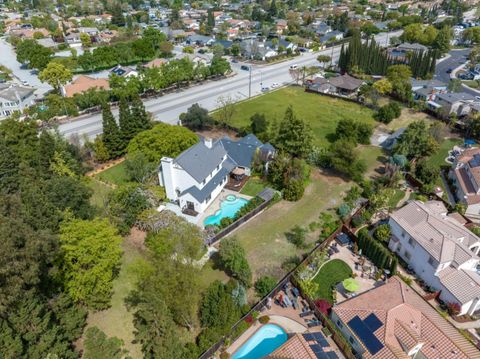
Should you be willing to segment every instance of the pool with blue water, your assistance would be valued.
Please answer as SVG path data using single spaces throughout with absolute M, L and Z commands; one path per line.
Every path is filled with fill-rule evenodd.
M 208 216 L 204 221 L 204 226 L 212 225 L 216 225 L 220 224 L 221 220 L 226 217 L 233 218 L 240 208 L 244 206 L 249 201 L 243 198 L 237 197 L 234 195 L 228 195 L 220 202 L 220 209 L 216 211 L 214 215 Z
M 233 354 L 232 359 L 260 359 L 270 354 L 282 345 L 288 340 L 288 336 L 284 329 L 277 325 L 273 324 L 266 324 L 258 330 Z

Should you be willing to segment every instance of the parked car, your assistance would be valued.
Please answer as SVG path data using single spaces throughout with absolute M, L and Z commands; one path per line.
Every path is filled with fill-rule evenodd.
M 267 92 L 271 89 L 268 87 L 262 87 L 261 91 L 263 92 Z
M 294 64 L 290 66 L 291 67 L 289 68 L 293 70 L 298 68 L 298 65 Z
M 250 70 L 250 67 L 246 65 L 242 65 L 241 68 L 241 70 L 248 71 Z
M 451 68 L 447 69 L 446 73 L 450 74 L 453 70 L 454 69 Z
M 21 81 L 22 85 L 26 86 L 30 86 L 29 85 L 28 81 L 24 80 Z
M 272 88 L 274 88 L 279 87 L 279 83 L 276 83 L 276 82 L 272 84 L 271 87 Z

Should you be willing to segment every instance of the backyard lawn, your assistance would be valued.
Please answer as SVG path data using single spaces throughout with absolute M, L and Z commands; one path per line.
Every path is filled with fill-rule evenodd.
M 401 199 L 405 196 L 405 192 L 399 189 L 395 189 L 392 196 L 389 198 L 388 203 L 388 207 L 394 209 L 392 208 L 396 208 L 397 205 Z
M 87 320 L 87 327 L 96 326 L 102 330 L 110 337 L 116 336 L 124 341 L 124 347 L 129 351 L 129 355 L 133 358 L 141 358 L 143 357 L 139 343 L 132 343 L 134 340 L 134 335 L 133 314 L 127 310 L 125 303 L 125 299 L 133 288 L 135 284 L 137 263 L 142 257 L 141 251 L 126 238 L 122 245 L 124 252 L 122 258 L 120 271 L 118 277 L 114 280 L 113 287 L 113 292 L 110 309 L 90 313 Z
M 254 197 L 255 196 L 265 188 L 268 184 L 264 181 L 261 179 L 257 177 L 251 177 L 246 183 L 240 192 L 242 194 L 243 194 Z
M 319 272 L 312 280 L 320 285 L 317 292 L 316 298 L 326 299 L 328 301 L 333 305 L 332 289 L 335 285 L 347 278 L 352 277 L 352 270 L 348 264 L 343 261 L 339 259 L 334 259 L 327 262 L 321 267 Z
M 107 196 L 112 190 L 113 189 L 99 181 L 95 178 L 87 178 L 87 186 L 93 190 L 93 193 L 90 199 L 91 204 L 95 206 L 101 210 L 104 206 Z
M 443 141 L 440 145 L 439 149 L 431 156 L 429 157 L 428 162 L 433 166 L 439 168 L 443 165 L 449 165 L 445 160 L 445 159 L 448 155 L 448 151 L 452 150 L 453 146 L 458 145 L 460 145 L 464 142 L 460 139 L 456 138 L 450 138 L 452 139 L 447 139 Z
M 121 185 L 128 182 L 128 178 L 125 169 L 125 161 L 115 165 L 97 174 L 95 177 L 102 181 L 115 185 Z
M 379 147 L 371 145 L 360 145 L 359 150 L 360 158 L 364 160 L 367 166 L 367 171 L 364 177 L 374 177 L 379 174 L 375 170 L 383 165 L 382 161 L 384 160 L 385 155 L 383 149 Z
M 285 272 L 281 267 L 282 262 L 295 255 L 299 256 L 309 249 L 298 249 L 291 243 L 287 241 L 285 234 L 291 230 L 296 224 L 306 228 L 312 222 L 318 221 L 321 213 L 338 206 L 341 202 L 344 194 L 351 186 L 351 182 L 346 182 L 339 177 L 322 174 L 319 170 L 314 169 L 310 181 L 301 200 L 295 202 L 281 201 L 255 217 L 231 234 L 237 237 L 245 249 L 251 267 L 255 277 L 267 274 L 280 278 Z M 309 232 L 306 237 L 306 242 L 310 244 L 318 239 L 319 232 Z
M 230 125 L 240 128 L 245 127 L 250 125 L 250 117 L 256 113 L 263 113 L 270 122 L 276 120 L 281 122 L 288 106 L 292 105 L 295 113 L 309 123 L 312 128 L 315 135 L 315 144 L 319 146 L 324 146 L 328 145 L 327 136 L 335 132 L 336 125 L 341 118 L 350 118 L 354 120 L 368 123 L 372 125 L 376 124 L 372 116 L 374 112 L 366 107 L 361 105 L 340 99 L 305 92 L 302 87 L 287 87 L 240 103 L 235 106 L 235 112 Z M 214 113 L 214 117 L 219 116 Z

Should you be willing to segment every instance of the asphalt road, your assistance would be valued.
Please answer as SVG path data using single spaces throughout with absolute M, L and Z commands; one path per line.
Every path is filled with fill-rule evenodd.
M 461 50 L 451 50 L 449 53 L 450 57 L 444 60 L 437 64 L 434 79 L 441 81 L 448 84 L 450 80 L 450 75 L 447 70 L 453 70 L 466 62 L 468 56 L 471 50 L 469 49 L 463 49 Z
M 42 97 L 44 94 L 52 89 L 48 84 L 42 82 L 38 79 L 37 75 L 33 73 L 30 69 L 22 68 L 20 63 L 16 60 L 16 56 L 15 52 L 13 48 L 4 38 L 0 38 L 0 64 L 6 67 L 11 70 L 18 83 L 22 81 L 27 81 L 29 85 L 36 88 L 35 93 L 38 97 Z
M 241 64 L 233 64 L 233 68 L 237 75 L 226 79 L 208 82 L 204 84 L 186 89 L 157 98 L 144 101 L 146 110 L 152 114 L 155 120 L 177 125 L 179 115 L 187 110 L 192 104 L 197 103 L 201 106 L 211 111 L 219 107 L 218 102 L 219 97 L 229 97 L 237 101 L 249 98 L 249 72 L 238 69 Z M 334 61 L 339 58 L 340 46 L 315 53 L 305 53 L 300 56 L 288 61 L 272 65 L 258 66 L 252 67 L 251 90 L 251 97 L 261 94 L 261 87 L 270 86 L 274 83 L 285 85 L 293 81 L 288 71 L 291 65 L 304 66 L 319 65 L 315 58 L 320 54 L 333 55 Z M 91 139 L 102 132 L 101 114 L 93 114 L 80 117 L 58 126 L 59 132 L 68 138 L 75 134 L 80 137 L 87 136 Z M 379 43 L 383 45 L 387 42 L 387 34 L 379 34 L 376 38 Z M 398 36 L 400 32 L 388 34 L 389 37 Z M 118 110 L 113 110 L 114 115 L 118 116 Z

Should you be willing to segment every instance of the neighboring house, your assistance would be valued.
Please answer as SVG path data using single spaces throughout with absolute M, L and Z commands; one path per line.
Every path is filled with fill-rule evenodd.
M 337 41 L 343 39 L 344 35 L 343 32 L 336 30 L 335 30 L 327 33 L 320 37 L 320 42 L 323 44 L 330 42 Z
M 323 22 L 319 22 L 311 25 L 310 28 L 314 31 L 316 35 L 320 37 L 325 35 L 326 34 L 331 32 L 332 30 L 331 26 Z
M 480 263 L 479 253 L 480 249 L 480 238 L 471 232 L 453 217 L 449 216 L 443 203 L 439 201 L 430 201 L 425 203 L 418 201 L 411 201 L 407 205 L 393 213 L 390 217 L 389 223 L 392 235 L 389 244 L 389 248 L 400 256 L 406 263 L 430 288 L 440 291 L 439 298 L 447 303 L 458 303 L 461 307 L 460 314 L 473 315 L 480 307 L 480 274 L 476 271 Z
M 420 80 L 412 79 L 411 82 L 415 101 L 421 101 L 425 102 L 434 101 L 437 95 L 447 93 L 447 85 L 441 81 L 435 80 Z
M 65 36 L 64 37 L 64 41 L 68 44 L 73 46 L 80 45 L 81 45 L 80 33 L 71 33 Z
M 468 115 L 471 111 L 471 106 L 476 100 L 474 96 L 467 93 L 462 92 L 460 93 L 443 93 L 437 95 L 434 102 L 442 114 L 447 117 L 453 114 L 459 117 Z M 430 102 L 432 105 L 434 103 Z
M 429 48 L 425 46 L 417 43 L 410 43 L 406 42 L 399 45 L 395 48 L 396 51 L 405 52 L 405 53 L 410 52 L 423 51 L 427 51 L 428 49 Z
M 364 84 L 364 81 L 355 78 L 347 74 L 343 75 L 329 78 L 330 79 L 320 78 L 316 78 L 310 82 L 307 86 L 309 90 L 321 93 L 332 94 L 336 94 L 346 96 L 351 96 L 357 93 L 358 89 Z
M 465 216 L 476 222 L 480 222 L 480 148 L 471 148 L 464 151 L 464 152 L 456 157 L 449 174 L 450 177 L 454 182 L 456 190 L 456 196 L 458 201 L 466 205 L 466 209 Z
M 150 61 L 143 65 L 146 68 L 156 68 L 161 66 L 167 63 L 169 61 L 163 58 L 157 58 Z
M 39 28 L 35 29 L 31 28 L 27 28 L 21 27 L 22 28 L 18 28 L 10 30 L 9 34 L 24 39 L 33 39 L 35 34 L 36 33 L 40 33 L 44 37 L 46 37 L 50 35 L 50 33 L 47 29 L 43 28 Z
M 191 35 L 187 37 L 185 42 L 189 45 L 204 46 L 208 46 L 212 45 L 215 41 L 213 37 L 201 35 L 198 35 L 194 34 L 196 35 Z
M 288 25 L 287 20 L 281 19 L 277 19 L 276 22 L 275 26 L 275 30 L 277 34 L 283 34 L 287 29 L 288 31 Z
M 57 47 L 57 45 L 53 39 L 49 37 L 45 37 L 47 38 L 37 39 L 36 42 L 42 46 L 46 47 L 47 48 L 52 48 L 52 49 Z
M 362 294 L 342 302 L 332 308 L 331 319 L 351 346 L 357 358 L 394 359 L 405 359 L 409 358 L 424 359 L 452 358 L 459 359 L 471 359 L 480 357 L 480 351 L 472 344 L 449 322 L 445 319 L 428 303 L 410 287 L 396 277 L 391 277 L 388 282 Z
M 6 84 L 0 84 L 0 119 L 7 117 L 17 111 L 21 112 L 27 107 L 34 104 L 34 89 L 32 88 L 22 86 Z
M 72 97 L 76 94 L 80 94 L 93 88 L 109 90 L 109 83 L 108 79 L 100 78 L 94 78 L 84 75 L 80 75 L 74 79 L 70 84 L 66 85 L 62 89 L 62 95 L 65 97 Z
M 95 27 L 79 27 L 78 30 L 80 33 L 84 33 L 90 36 L 95 36 L 99 34 L 99 30 Z
M 169 200 L 177 203 L 182 210 L 193 214 L 203 213 L 218 195 L 227 183 L 230 175 L 234 172 L 235 176 L 250 176 L 250 168 L 255 153 L 259 151 L 267 158 L 273 156 L 274 150 L 270 144 L 263 144 L 253 135 L 249 135 L 235 142 L 227 137 L 214 141 L 207 139 L 202 140 L 183 152 L 177 158 L 162 157 L 158 176 L 160 185 L 165 187 L 166 195 Z
M 267 43 L 259 41 L 255 39 L 245 39 L 240 44 L 241 49 L 241 53 L 244 58 L 260 60 L 264 61 L 268 58 L 276 56 L 278 53 L 273 48 L 269 47 Z
M 132 68 L 128 66 L 117 65 L 112 69 L 110 71 L 111 74 L 114 74 L 121 77 L 126 77 L 126 78 L 134 76 L 135 77 L 136 77 L 138 76 L 138 72 Z

